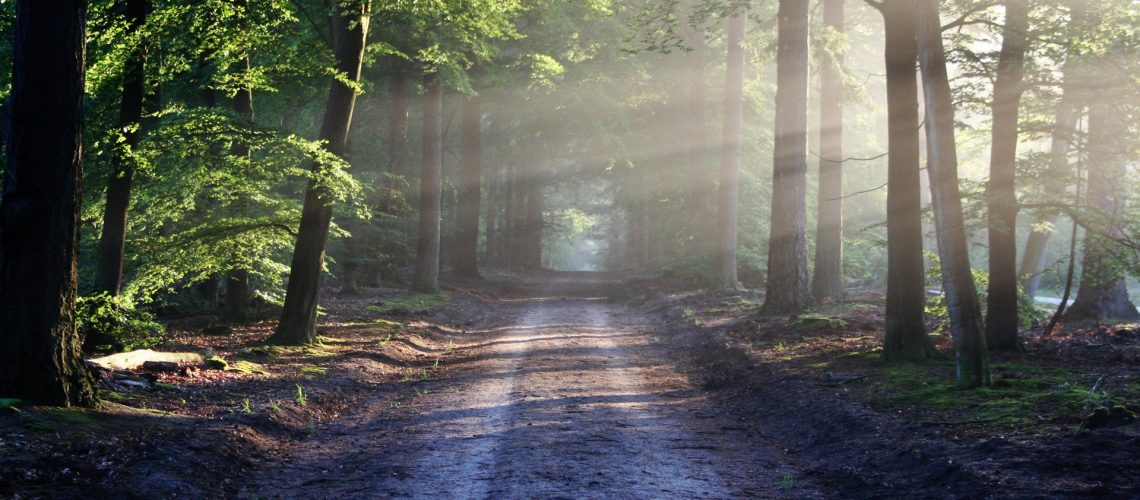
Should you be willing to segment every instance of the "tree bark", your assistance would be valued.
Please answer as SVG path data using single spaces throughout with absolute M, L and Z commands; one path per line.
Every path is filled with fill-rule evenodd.
M 420 205 L 415 273 L 412 288 L 416 291 L 424 293 L 435 293 L 439 291 L 438 281 L 440 262 L 440 233 L 442 210 L 442 91 L 438 75 L 426 75 L 425 80 L 425 92 L 423 99 L 422 169 L 420 183 Z
M 485 212 L 486 238 L 487 264 L 492 267 L 501 267 L 501 246 L 502 242 L 500 210 L 502 198 L 502 188 L 500 180 L 500 167 L 497 162 L 489 162 L 490 168 L 485 169 L 487 189 L 487 198 L 484 204 Z M 491 140 L 495 140 L 498 136 L 493 132 L 497 129 L 493 116 L 490 128 L 492 136 Z
M 883 358 L 887 362 L 918 361 L 937 356 L 937 351 L 927 335 L 924 316 L 925 286 L 923 244 L 919 122 L 916 30 L 916 20 L 910 0 L 886 0 L 880 9 L 884 19 L 889 142 L 888 149 L 887 237 L 888 269 L 887 273 L 886 324 Z
M 140 137 L 140 123 L 142 118 L 147 54 L 147 47 L 141 43 L 135 47 L 127 61 L 124 69 L 122 93 L 119 111 L 119 129 L 123 135 L 123 143 L 115 145 L 111 157 L 111 172 L 108 180 L 107 197 L 103 215 L 103 225 L 99 248 L 95 284 L 96 290 L 118 296 L 121 286 L 128 213 L 134 166 L 128 155 L 134 153 L 138 146 Z M 129 20 L 131 32 L 137 33 L 145 23 L 149 8 L 149 0 L 124 0 L 126 15 Z
M 718 204 L 716 224 L 717 231 L 713 287 L 722 290 L 736 290 L 739 286 L 737 271 L 737 240 L 740 168 L 743 137 L 743 97 L 745 56 L 743 44 L 747 20 L 747 9 L 740 8 L 728 21 L 725 104 L 723 136 L 717 200 Z
M 316 320 L 323 261 L 332 214 L 332 201 L 327 188 L 314 180 L 308 183 L 280 324 L 267 342 L 288 345 L 302 345 L 316 342 Z M 370 1 L 364 0 L 348 4 L 338 3 L 329 15 L 337 70 L 353 81 L 359 81 L 369 21 Z M 340 156 L 345 154 L 356 96 L 355 90 L 337 79 L 332 79 L 320 136 L 330 153 Z M 321 168 L 317 163 L 311 167 L 314 172 Z
M 1067 54 L 1061 72 L 1061 98 L 1056 109 L 1049 156 L 1050 168 L 1044 179 L 1044 191 L 1052 196 L 1065 192 L 1073 171 L 1070 155 L 1071 147 L 1077 135 L 1076 130 L 1080 109 L 1075 82 L 1081 73 L 1078 69 L 1079 60 L 1075 50 Z M 1033 229 L 1025 245 L 1019 273 L 1025 294 L 1032 298 L 1036 297 L 1046 262 L 1046 247 L 1053 233 L 1052 226 L 1057 222 L 1058 210 L 1044 210 L 1038 213 L 1036 228 L 1042 225 L 1050 226 L 1048 230 Z M 1088 26 L 1083 4 L 1077 3 L 1070 6 L 1071 17 L 1068 29 L 1071 37 L 1080 37 Z
M 522 267 L 529 270 L 536 270 L 541 268 L 542 240 L 544 222 L 543 211 L 544 200 L 542 195 L 543 183 L 539 165 L 531 163 L 529 167 L 526 182 L 524 183 L 525 193 L 524 236 L 521 242 L 523 260 Z
M 90 372 L 83 361 L 74 315 L 76 301 L 78 229 L 82 162 L 86 0 L 17 0 L 15 11 L 12 84 L 10 97 L 11 127 L 7 141 L 7 165 L 3 179 L 3 195 L 0 199 L 0 395 L 56 406 L 93 405 L 97 402 Z
M 823 60 L 820 64 L 820 146 L 817 231 L 812 288 L 813 296 L 822 304 L 828 304 L 843 297 L 842 271 L 843 243 L 843 204 L 842 200 L 843 180 L 843 86 L 840 73 L 843 62 L 843 54 L 835 54 L 832 61 Z M 823 0 L 823 24 L 837 34 L 844 33 L 844 9 L 843 0 Z
M 958 181 L 953 109 L 939 19 L 939 0 L 918 0 L 916 8 L 918 12 L 917 34 L 919 59 L 926 107 L 926 129 L 928 164 L 937 240 L 941 261 L 943 288 L 949 313 L 956 360 L 958 385 L 964 387 L 986 386 L 991 382 L 988 351 L 982 328 L 980 307 L 970 265 Z
M 766 296 L 761 312 L 768 315 L 786 315 L 795 314 L 816 305 L 811 293 L 806 240 L 807 113 L 808 65 L 808 29 L 810 2 L 799 0 L 780 0 L 778 14 L 777 81 L 774 135 L 773 184 Z
M 509 268 L 515 266 L 517 247 L 516 243 L 518 230 L 517 217 L 517 199 L 518 195 L 517 168 L 515 163 L 513 159 L 507 161 L 505 168 L 505 177 L 504 214 L 502 253 L 502 266 Z
M 1118 192 L 1125 183 L 1128 158 L 1119 140 L 1127 135 L 1126 118 L 1113 103 L 1100 101 L 1090 105 L 1088 123 L 1088 203 L 1105 221 L 1105 227 L 1087 231 L 1084 238 L 1081 277 L 1076 297 L 1067 314 L 1068 319 L 1098 321 L 1139 319 L 1140 315 L 1128 295 L 1119 244 L 1112 240 L 1120 237 L 1121 233 L 1115 221 L 1124 214 L 1124 207 Z
M 463 102 L 462 117 L 461 158 L 459 180 L 458 223 L 454 267 L 453 271 L 457 276 L 479 277 L 478 264 L 478 247 L 482 189 L 481 183 L 482 171 L 482 140 L 481 136 L 482 114 L 479 97 L 470 97 Z
M 1018 336 L 1018 287 L 1016 269 L 1016 222 L 1018 209 L 1015 185 L 1020 100 L 1023 92 L 1022 71 L 1028 38 L 1029 5 L 1027 0 L 1006 0 L 1002 47 L 999 58 L 992 108 L 993 119 L 990 176 L 987 192 L 989 255 L 989 276 L 985 330 L 988 346 L 991 351 L 1017 352 L 1022 349 Z
M 687 256 L 705 259 L 715 255 L 717 236 L 717 191 L 716 178 L 708 173 L 710 140 L 709 111 L 706 68 L 709 50 L 702 33 L 686 25 L 689 38 L 694 46 L 690 56 L 692 67 L 689 97 L 686 105 L 687 115 L 681 117 L 690 147 L 687 155 L 693 202 L 695 209 L 693 224 L 690 236 L 696 240 Z
M 250 273 L 248 268 L 241 266 L 234 266 L 226 273 L 226 294 L 225 298 L 226 314 L 226 320 L 239 323 L 248 321 L 250 317 Z M 252 125 L 254 118 L 252 89 L 246 88 L 238 91 L 234 97 L 233 102 L 234 111 L 245 120 L 247 124 Z M 235 200 L 236 210 L 244 216 L 248 214 L 248 199 Z M 250 152 L 248 146 L 235 146 L 232 154 L 236 157 L 250 157 Z M 243 62 L 247 71 L 251 68 L 248 55 Z

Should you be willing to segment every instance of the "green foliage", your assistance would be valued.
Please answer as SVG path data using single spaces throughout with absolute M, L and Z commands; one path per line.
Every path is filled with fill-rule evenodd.
M 114 297 L 105 293 L 94 295 L 81 297 L 77 300 L 76 315 L 76 323 L 82 336 L 101 334 L 112 343 L 108 345 L 96 346 L 99 350 L 120 351 L 128 351 L 153 347 L 165 340 L 165 327 L 154 321 L 153 315 L 138 308 L 124 296 Z
M 446 304 L 450 301 L 450 295 L 446 293 L 426 294 L 408 291 L 396 297 L 388 299 L 379 305 L 371 305 L 366 308 L 367 312 L 377 314 L 389 313 L 396 310 L 411 311 L 424 311 L 439 307 Z
M 294 402 L 299 405 L 303 406 L 307 405 L 307 397 L 301 384 L 296 384 L 296 392 L 294 398 Z
M 1039 326 L 1050 318 L 1050 314 L 1036 307 L 1034 302 L 1019 286 L 1018 295 L 1018 318 L 1022 328 L 1030 328 Z M 936 330 L 941 330 L 949 327 L 949 312 L 944 295 L 940 293 L 936 295 L 928 295 L 924 310 L 928 319 L 937 322 Z M 988 289 L 988 272 L 976 268 L 972 270 L 973 278 L 983 313 L 985 312 Z M 926 279 L 929 286 L 940 286 L 942 278 L 940 262 L 937 254 L 927 252 L 927 259 L 930 264 L 926 270 Z

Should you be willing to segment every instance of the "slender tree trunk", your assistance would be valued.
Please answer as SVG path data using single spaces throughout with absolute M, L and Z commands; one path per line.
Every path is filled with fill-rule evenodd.
M 458 276 L 479 277 L 478 264 L 478 246 L 482 188 L 481 184 L 482 170 L 482 140 L 481 136 L 482 114 L 479 97 L 472 97 L 463 101 L 462 118 L 462 155 L 460 167 L 458 214 L 458 230 L 454 271 Z
M 919 121 L 917 64 L 916 21 L 910 0 L 887 0 L 880 9 L 884 17 L 889 141 L 887 210 L 888 268 L 887 276 L 886 325 L 883 359 L 888 362 L 917 361 L 937 356 L 937 351 L 927 335 L 924 316 L 925 284 L 923 246 Z
M 316 343 L 316 320 L 323 261 L 332 214 L 332 202 L 327 187 L 311 180 L 306 191 L 297 241 L 294 251 L 281 320 L 274 334 L 267 341 L 271 343 L 293 345 Z M 364 0 L 348 4 L 339 3 L 331 11 L 330 20 L 337 70 L 352 81 L 359 81 L 369 21 L 370 1 Z M 331 83 L 320 138 L 326 142 L 326 149 L 332 154 L 341 156 L 345 154 L 356 96 L 355 90 L 336 78 Z M 315 171 L 321 167 L 315 163 L 311 168 Z
M 694 226 L 691 236 L 698 241 L 693 246 L 693 256 L 708 258 L 715 254 L 715 243 L 717 239 L 717 193 L 716 178 L 708 174 L 709 152 L 709 111 L 706 78 L 706 72 L 708 49 L 702 34 L 698 32 L 690 37 L 695 45 L 691 57 L 693 66 L 691 88 L 688 106 L 688 115 L 682 118 L 686 124 L 688 139 L 692 144 L 688 155 L 690 178 L 696 210 Z
M 1006 0 L 1002 47 L 999 58 L 992 108 L 993 117 L 990 177 L 987 191 L 989 251 L 989 276 L 985 330 L 989 349 L 993 351 L 1018 351 L 1022 349 L 1018 336 L 1018 288 L 1016 270 L 1016 222 L 1018 209 L 1015 185 L 1020 100 L 1023 92 L 1022 69 L 1028 38 L 1029 0 Z
M 1061 69 L 1061 98 L 1055 114 L 1049 154 L 1049 172 L 1043 179 L 1044 191 L 1051 195 L 1064 194 L 1073 172 L 1073 166 L 1069 158 L 1070 145 L 1075 143 L 1077 121 L 1081 114 L 1074 83 L 1081 72 L 1076 54 L 1069 52 Z M 1057 210 L 1044 210 L 1037 214 L 1037 222 L 1033 228 L 1049 227 L 1043 230 L 1034 229 L 1025 244 L 1025 251 L 1021 257 L 1021 267 L 1017 275 L 1021 277 L 1021 288 L 1025 288 L 1025 294 L 1032 298 L 1037 296 L 1037 287 L 1041 287 L 1041 275 L 1045 269 L 1045 250 L 1053 233 L 1052 227 L 1057 221 Z M 1078 2 L 1070 6 L 1069 33 L 1072 38 L 1083 35 L 1088 22 L 1082 3 Z
M 484 182 L 487 186 L 487 197 L 483 205 L 485 213 L 486 249 L 486 262 L 490 267 L 499 267 L 500 226 L 499 209 L 501 195 L 499 179 L 499 166 L 492 162 L 490 168 L 484 169 L 486 177 Z
M 543 211 L 544 200 L 542 195 L 543 183 L 539 165 L 532 163 L 528 169 L 528 178 L 525 184 L 526 194 L 525 200 L 524 231 L 524 237 L 522 243 L 523 267 L 532 270 L 540 269 L 541 265 L 543 228 L 544 224 Z
M 747 10 L 742 8 L 728 20 L 727 58 L 724 123 L 718 193 L 717 232 L 713 287 L 722 290 L 733 290 L 739 287 L 736 256 L 741 150 L 743 139 L 743 97 L 745 56 L 743 44 L 746 28 Z
M 442 104 L 443 98 L 440 79 L 437 75 L 426 75 L 425 80 L 425 92 L 423 99 L 422 169 L 420 182 L 420 206 L 415 274 L 412 287 L 416 291 L 426 293 L 434 293 L 439 291 L 440 246 L 442 206 Z
M 123 134 L 123 142 L 116 145 L 111 157 L 111 173 L 108 181 L 106 205 L 104 209 L 102 233 L 100 241 L 95 283 L 96 290 L 118 296 L 121 286 L 128 213 L 132 181 L 134 170 L 133 160 L 128 156 L 138 148 L 143 107 L 147 48 L 141 43 L 132 52 L 124 67 L 123 87 L 119 111 L 119 128 Z M 124 0 L 132 33 L 141 30 L 146 21 L 149 5 L 148 0 Z
M 807 120 L 808 56 L 808 27 L 810 3 L 800 0 L 780 0 L 778 16 L 777 83 L 774 135 L 773 185 L 766 295 L 761 311 L 768 315 L 796 314 L 814 305 L 807 262 L 806 229 Z
M 78 229 L 82 162 L 86 0 L 17 0 L 15 11 L 12 84 L 10 97 L 11 127 L 7 141 L 7 165 L 3 179 L 3 195 L 0 199 L 0 395 L 56 406 L 94 405 L 97 401 L 90 374 L 82 357 L 74 315 L 76 301 Z
M 518 196 L 517 168 L 513 160 L 507 161 L 506 168 L 504 206 L 504 233 L 502 249 L 502 263 L 504 267 L 513 267 L 516 262 L 516 243 L 518 229 L 517 220 L 517 204 L 516 200 Z
M 1101 321 L 1116 320 L 1134 320 L 1140 317 L 1135 305 L 1129 298 L 1119 245 L 1112 240 L 1122 236 L 1115 220 L 1122 217 L 1125 208 L 1119 194 L 1126 178 L 1127 153 L 1119 142 L 1127 133 L 1126 118 L 1112 102 L 1096 102 L 1090 106 L 1088 124 L 1088 203 L 1104 220 L 1103 227 L 1092 228 L 1085 233 L 1081 277 L 1076 297 L 1067 314 L 1068 319 Z
M 931 180 L 931 193 L 943 279 L 943 288 L 949 312 L 956 359 L 958 385 L 965 387 L 985 386 L 990 384 L 989 354 L 983 332 L 980 307 L 970 265 L 958 181 L 953 109 L 939 19 L 939 0 L 918 0 L 918 55 L 922 76 L 927 116 L 926 123 L 928 170 Z
M 812 290 L 814 296 L 823 305 L 842 298 L 843 218 L 842 190 L 843 186 L 843 86 L 840 73 L 843 62 L 843 54 L 834 54 L 834 61 L 821 61 L 820 76 L 820 147 L 817 231 Z M 823 20 L 825 25 L 836 34 L 844 33 L 844 9 L 843 0 L 825 0 L 823 4 Z
M 250 270 L 244 266 L 232 266 L 226 275 L 226 319 L 231 322 L 247 322 L 250 317 Z M 234 111 L 252 126 L 254 118 L 252 89 L 245 88 L 238 91 L 234 97 L 233 102 Z M 248 216 L 248 199 L 235 200 L 235 207 L 240 216 Z M 233 156 L 249 159 L 250 151 L 248 146 L 241 145 L 234 148 Z M 250 68 L 250 60 L 248 56 L 243 61 L 247 72 Z

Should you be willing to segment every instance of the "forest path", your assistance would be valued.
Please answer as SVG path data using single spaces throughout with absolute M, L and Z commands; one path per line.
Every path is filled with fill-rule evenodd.
M 786 489 L 799 477 L 780 461 L 781 450 L 755 442 L 744 426 L 728 417 L 678 373 L 663 348 L 655 343 L 647 318 L 636 310 L 597 298 L 554 296 L 561 289 L 582 292 L 581 285 L 564 281 L 545 286 L 542 293 L 504 302 L 498 323 L 467 331 L 470 343 L 460 348 L 454 376 L 420 384 L 415 400 L 398 409 L 385 400 L 314 435 L 245 490 L 250 496 L 276 498 L 347 497 L 568 498 L 725 498 L 747 496 L 788 496 Z M 802 484 L 795 484 L 794 496 L 817 496 Z

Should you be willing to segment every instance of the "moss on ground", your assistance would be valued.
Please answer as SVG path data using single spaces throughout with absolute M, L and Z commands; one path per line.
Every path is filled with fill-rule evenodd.
M 444 292 L 433 294 L 426 294 L 409 291 L 388 299 L 379 304 L 367 306 L 366 311 L 375 314 L 382 314 L 391 312 L 397 310 L 402 310 L 414 312 L 421 311 L 427 311 L 448 304 L 451 299 L 449 294 Z
M 960 425 L 1008 426 L 1022 428 L 1080 422 L 1090 408 L 1123 406 L 1134 407 L 1140 403 L 1140 389 L 1134 380 L 1112 391 L 1099 389 L 1092 391 L 1100 376 L 1058 368 L 1047 368 L 1014 363 L 996 363 L 992 368 L 994 383 L 990 388 L 961 389 L 956 386 L 952 375 L 954 367 L 951 360 L 937 360 L 916 364 L 882 364 L 877 362 L 878 352 L 847 354 L 844 359 L 865 362 L 873 375 L 872 402 L 877 406 L 895 407 L 908 406 L 930 410 L 942 415 L 953 416 L 954 420 L 931 422 Z

